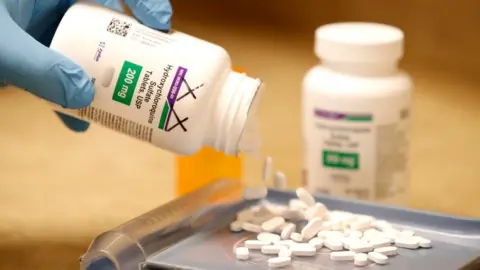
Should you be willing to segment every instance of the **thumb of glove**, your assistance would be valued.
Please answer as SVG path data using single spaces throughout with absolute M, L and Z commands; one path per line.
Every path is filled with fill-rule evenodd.
M 3 30 L 0 39 L 0 82 L 11 84 L 24 89 L 39 97 L 58 104 L 66 108 L 70 108 L 74 109 L 86 107 L 92 102 L 94 95 L 94 88 L 88 76 L 81 67 L 61 54 L 46 47 L 37 41 L 22 29 L 7 15 L 0 13 L 2 26 Z

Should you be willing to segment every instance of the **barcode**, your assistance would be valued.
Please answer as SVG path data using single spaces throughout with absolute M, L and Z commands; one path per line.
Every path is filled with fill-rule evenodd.
M 125 21 L 122 21 L 118 19 L 114 18 L 113 18 L 109 24 L 107 28 L 107 31 L 124 37 L 128 34 L 130 29 L 131 29 L 132 24 Z
M 139 139 L 145 141 L 151 142 L 153 130 L 154 129 L 134 122 L 112 114 L 97 108 L 88 107 L 79 110 L 79 116 L 85 119 L 99 124 L 103 126 L 117 131 L 125 134 Z

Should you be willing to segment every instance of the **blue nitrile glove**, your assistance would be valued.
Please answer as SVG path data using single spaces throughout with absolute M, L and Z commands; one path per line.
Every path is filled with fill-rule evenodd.
M 48 48 L 58 24 L 66 11 L 76 0 L 0 0 L 0 86 L 11 84 L 24 89 L 38 96 L 67 108 L 80 108 L 88 106 L 92 101 L 94 94 L 93 86 L 88 76 L 82 68 L 62 55 Z M 160 30 L 169 30 L 172 10 L 169 0 L 125 0 L 126 4 L 139 21 L 152 28 Z M 88 127 L 88 123 L 63 114 L 57 113 L 68 127 L 76 131 L 85 131 Z M 119 11 L 124 11 L 120 0 L 94 0 L 99 3 Z

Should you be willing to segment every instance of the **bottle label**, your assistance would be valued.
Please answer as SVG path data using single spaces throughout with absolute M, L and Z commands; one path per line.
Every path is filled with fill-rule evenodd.
M 188 132 L 187 117 L 180 117 L 178 112 L 175 111 L 177 102 L 180 101 L 179 93 L 185 80 L 185 76 L 188 70 L 182 66 L 178 66 L 174 72 L 174 67 L 167 64 L 162 71 L 154 71 L 153 69 L 145 68 L 129 61 L 124 61 L 111 95 L 104 97 L 105 92 L 96 95 L 95 100 L 90 107 L 79 110 L 79 116 L 86 120 L 92 121 L 142 140 L 152 141 L 152 134 L 156 129 L 168 132 L 176 131 L 181 129 L 184 132 Z M 118 111 L 127 111 L 123 118 Z M 112 100 L 104 100 L 108 98 Z
M 134 95 L 136 86 L 139 79 L 142 68 L 141 66 L 135 64 L 128 61 L 125 61 L 120 72 L 119 77 L 114 89 L 114 93 L 112 99 L 125 105 L 130 106 Z
M 408 110 L 398 111 L 395 118 L 389 122 L 378 123 L 372 113 L 350 113 L 314 108 L 312 122 L 307 123 L 311 132 L 305 143 L 308 150 L 306 161 L 306 167 L 308 171 L 307 182 L 309 187 L 317 192 L 330 194 L 336 196 L 373 200 L 380 200 L 393 197 L 404 192 L 407 173 L 408 143 Z
M 106 27 L 106 31 L 112 34 L 129 39 L 143 45 L 155 48 L 174 42 L 174 34 L 177 33 L 173 31 L 169 34 L 154 30 L 139 24 L 131 19 L 130 18 L 126 19 L 122 16 L 114 16 L 110 18 Z
M 213 45 L 179 32 L 163 33 L 140 24 L 132 18 L 125 15 L 95 9 L 95 12 L 101 12 L 81 26 L 72 20 L 62 21 L 51 46 L 83 67 L 90 76 L 95 88 L 95 96 L 91 106 L 75 111 L 80 118 L 93 122 L 170 150 L 181 148 L 180 143 L 192 141 L 190 133 L 205 128 L 202 124 L 209 118 L 201 114 L 208 101 L 202 98 L 210 82 L 216 75 L 218 63 L 206 63 L 201 61 L 206 57 L 197 51 L 204 49 L 209 53 L 217 53 L 213 50 L 209 50 Z M 87 38 L 71 34 L 79 31 L 88 32 Z M 82 46 L 73 46 L 81 40 Z

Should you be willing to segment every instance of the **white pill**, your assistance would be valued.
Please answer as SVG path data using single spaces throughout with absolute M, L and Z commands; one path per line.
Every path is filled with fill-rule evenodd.
M 266 245 L 261 247 L 261 251 L 263 254 L 267 254 L 271 255 L 274 254 L 278 254 L 283 247 L 284 249 L 284 246 L 276 245 Z
M 350 228 L 353 230 L 359 230 L 363 231 L 370 228 L 371 226 L 371 221 L 367 219 L 362 219 L 364 220 L 358 220 L 350 224 Z
M 325 215 L 328 210 L 327 209 L 322 203 L 316 203 L 315 205 L 309 208 L 305 211 L 305 215 L 308 220 L 312 219 L 316 217 L 320 218 L 324 218 Z
M 278 234 L 279 235 L 280 235 L 284 228 L 289 224 L 291 223 L 285 222 L 285 223 L 277 228 L 274 232 Z
M 380 253 L 376 252 L 369 252 L 368 255 L 368 259 L 378 264 L 387 264 L 388 262 L 388 257 Z
M 361 231 L 351 230 L 346 230 L 344 234 L 345 234 L 346 237 L 355 238 L 356 238 L 360 239 L 363 235 Z
M 270 214 L 267 214 L 262 216 L 260 215 L 255 217 L 249 222 L 255 224 L 260 225 L 269 220 L 276 216 L 274 216 Z
M 374 247 L 372 248 L 376 248 L 387 247 L 391 245 L 391 240 L 386 238 L 374 238 L 369 241 L 369 243 Z
M 302 230 L 301 233 L 302 239 L 306 241 L 310 240 L 312 238 L 321 230 L 323 222 L 322 221 L 320 218 L 312 218 Z
M 250 211 L 256 216 L 263 216 L 270 213 L 268 209 L 267 205 L 271 205 L 269 204 L 271 203 L 263 201 L 258 204 L 250 206 Z
M 391 237 L 390 235 L 382 235 L 381 238 L 389 239 L 391 244 L 393 244 L 395 241 L 395 237 Z
M 343 211 L 330 211 L 326 214 L 330 220 L 335 221 L 341 221 L 346 223 L 350 223 L 356 220 L 357 220 L 357 216 L 352 213 L 347 212 Z
M 392 239 L 391 235 L 387 233 L 379 231 L 373 235 L 371 235 L 372 237 L 372 239 L 380 238 L 392 240 Z M 392 238 L 394 239 L 396 238 L 394 237 Z
M 350 249 L 350 246 L 354 243 L 358 243 L 363 244 L 365 243 L 360 240 L 361 239 L 355 238 L 343 238 L 342 241 L 345 249 Z
M 257 238 L 258 240 L 267 242 L 272 243 L 276 242 L 280 240 L 280 236 L 275 234 L 266 232 L 262 232 L 257 235 Z
M 311 239 L 308 243 L 317 249 L 317 250 L 322 248 L 324 244 L 324 241 L 322 239 L 318 238 L 315 238 Z
M 395 246 L 408 249 L 415 249 L 419 248 L 419 243 L 416 239 L 412 237 L 413 238 L 400 238 L 395 240 Z
M 415 232 L 411 230 L 404 230 L 400 232 L 398 236 L 397 234 L 397 237 L 411 237 L 415 235 Z
M 344 226 L 343 222 L 339 221 L 334 221 L 331 226 L 331 230 L 336 231 L 343 231 L 345 226 Z
M 286 219 L 293 221 L 301 221 L 306 219 L 305 215 L 303 214 L 302 210 L 288 209 L 290 210 L 285 211 L 281 216 L 285 218 Z
M 334 252 L 330 253 L 330 259 L 334 261 L 350 261 L 354 260 L 355 254 L 355 252 L 349 251 L 336 251 L 338 252 Z
M 296 233 L 298 232 L 294 232 L 290 235 L 290 239 L 296 242 L 302 242 L 303 240 L 303 239 L 301 235 L 302 234 Z
M 354 265 L 359 266 L 366 266 L 368 263 L 368 255 L 363 253 L 356 253 L 354 259 Z
M 338 239 L 330 238 L 331 239 L 327 239 L 324 243 L 324 246 L 333 251 L 339 251 L 343 249 L 343 242 Z
M 392 256 L 397 255 L 397 247 L 392 246 L 388 246 L 388 247 L 375 248 L 374 251 L 382 254 L 386 256 Z
M 259 225 L 248 222 L 244 222 L 242 225 L 242 229 L 249 232 L 258 233 L 262 232 L 262 227 Z
M 349 250 L 350 250 L 357 253 L 365 253 L 370 252 L 374 249 L 372 245 L 368 243 L 360 242 L 354 242 L 349 245 Z
M 288 223 L 282 230 L 280 234 L 281 239 L 289 239 L 291 234 L 296 231 L 296 225 L 292 223 Z
M 383 236 L 381 237 L 389 238 L 392 242 L 392 244 L 397 237 L 398 233 L 398 231 L 392 230 L 385 230 L 387 231 L 383 231 L 381 235 Z
M 372 237 L 377 235 L 381 232 L 377 230 L 378 229 L 376 229 L 372 228 L 368 229 L 363 232 L 363 236 L 368 237 Z
M 365 243 L 369 243 L 370 239 L 371 238 L 365 237 L 363 237 L 359 240 L 361 240 L 361 242 Z
M 270 258 L 268 261 L 268 266 L 272 268 L 278 268 L 287 266 L 291 265 L 291 258 L 289 257 L 278 257 L 274 258 Z
M 311 244 L 307 243 L 298 243 L 294 242 L 291 246 L 290 249 L 292 246 L 301 247 L 313 247 Z
M 262 229 L 263 230 L 267 232 L 273 232 L 275 231 L 285 223 L 285 219 L 282 217 L 274 217 L 262 223 L 261 227 Z
M 306 203 L 299 199 L 291 199 L 289 202 L 289 208 L 293 210 L 304 210 L 308 208 L 309 207 Z
M 276 172 L 274 175 L 274 180 L 273 182 L 274 188 L 281 190 L 286 189 L 288 185 L 286 177 L 284 173 L 282 172 Z
M 425 237 L 414 236 L 413 238 L 417 241 L 418 241 L 420 247 L 425 248 L 430 248 L 432 247 L 432 243 L 431 240 L 424 238 Z
M 235 249 L 236 257 L 236 258 L 240 260 L 247 260 L 249 257 L 249 252 L 248 248 L 244 247 L 239 247 Z
M 292 241 L 293 240 L 281 240 L 276 242 L 275 241 L 275 245 L 279 245 L 287 247 L 289 247 L 296 242 Z
M 255 205 L 251 207 L 251 211 L 252 211 L 255 217 L 262 217 L 269 216 L 271 217 L 275 214 L 271 212 L 270 208 L 271 204 L 265 203 L 266 204 L 259 205 Z
M 282 216 L 284 213 L 285 212 L 289 210 L 290 209 L 286 206 L 282 205 L 277 205 L 269 203 L 268 202 L 265 206 L 266 209 L 272 214 L 276 216 Z
M 374 217 L 366 215 L 358 215 L 357 213 L 356 217 L 358 221 L 368 221 L 369 223 L 373 223 L 376 219 Z
M 317 236 L 320 238 L 324 239 L 333 238 L 338 238 L 340 239 L 344 237 L 344 234 L 342 232 L 336 231 L 327 230 L 323 230 L 319 232 L 318 232 Z
M 322 226 L 321 230 L 331 230 L 332 228 L 332 222 L 328 221 L 324 221 L 322 224 Z
M 279 257 L 290 257 L 292 256 L 292 252 L 289 248 L 283 247 L 285 248 L 282 248 L 278 254 Z
M 239 232 L 243 230 L 242 226 L 243 224 L 243 222 L 239 221 L 235 221 L 229 224 L 231 225 L 229 226 L 231 231 L 234 232 Z
M 293 244 L 290 248 L 292 255 L 297 256 L 315 256 L 317 251 L 316 248 L 308 244 Z
M 254 205 L 250 207 L 250 211 L 251 211 L 255 214 L 261 212 L 264 207 L 262 206 L 264 205 Z
M 315 199 L 305 188 L 301 187 L 296 190 L 296 193 L 299 199 L 303 201 L 307 206 L 314 206 L 316 203 Z
M 245 247 L 249 249 L 261 249 L 263 246 L 270 245 L 270 243 L 265 241 L 255 240 L 249 240 L 245 241 Z
M 255 216 L 253 211 L 249 209 L 245 209 L 237 213 L 237 221 L 251 221 Z
M 266 198 L 268 194 L 268 190 L 266 186 L 258 186 L 254 187 L 249 187 L 245 188 L 244 193 L 244 199 L 249 200 L 255 200 L 262 199 Z
M 389 229 L 392 229 L 392 225 L 386 221 L 384 220 L 377 220 L 371 223 L 372 227 L 373 227 L 381 231 L 385 231 Z
M 390 235 L 393 235 L 395 237 L 401 232 L 393 228 L 389 228 L 391 229 L 384 230 L 383 233 Z
M 357 216 L 355 214 L 351 213 L 345 213 L 347 214 L 343 214 L 342 219 L 344 222 L 349 224 L 352 223 L 357 220 Z
M 262 180 L 266 182 L 270 178 L 272 170 L 273 160 L 270 156 L 269 156 L 265 158 L 263 166 L 263 176 Z

